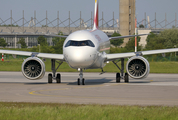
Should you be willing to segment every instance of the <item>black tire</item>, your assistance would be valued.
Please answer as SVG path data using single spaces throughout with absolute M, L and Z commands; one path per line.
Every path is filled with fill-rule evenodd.
M 125 83 L 129 83 L 129 77 L 128 72 L 127 74 L 126 72 L 124 77 Z
M 58 72 L 56 79 L 56 83 L 61 83 L 61 76 Z
M 48 83 L 52 83 L 52 74 L 48 74 Z
M 85 85 L 85 79 L 83 77 L 82 81 L 82 85 Z
M 116 73 L 116 83 L 120 83 L 120 78 L 121 80 L 120 74 L 121 73 Z
M 80 85 L 80 79 L 78 77 L 78 85 Z

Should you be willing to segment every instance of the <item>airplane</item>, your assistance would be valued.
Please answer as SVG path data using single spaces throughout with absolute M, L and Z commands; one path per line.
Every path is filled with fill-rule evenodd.
M 129 76 L 135 79 L 139 79 L 147 77 L 150 71 L 149 62 L 142 55 L 147 55 L 172 52 L 177 52 L 178 48 L 166 49 L 159 50 L 143 51 L 137 52 L 123 53 L 109 54 L 110 46 L 110 40 L 113 40 L 121 38 L 126 38 L 130 37 L 146 35 L 147 34 L 133 35 L 113 37 L 109 37 L 102 31 L 98 29 L 98 0 L 95 0 L 95 5 L 94 24 L 93 29 L 87 30 L 80 30 L 72 33 L 68 36 L 52 35 L 47 35 L 45 36 L 61 37 L 66 38 L 63 47 L 63 54 L 38 53 L 34 52 L 17 51 L 11 50 L 0 50 L 0 53 L 7 54 L 29 56 L 22 64 L 22 74 L 28 79 L 33 80 L 37 80 L 43 78 L 45 74 L 45 63 L 39 58 L 44 58 L 51 59 L 51 65 L 52 75 L 50 72 L 48 75 L 48 83 L 52 83 L 54 79 L 57 83 L 61 83 L 61 77 L 60 73 L 55 74 L 57 70 L 63 62 L 67 62 L 70 67 L 79 71 L 80 71 L 78 81 L 78 85 L 85 85 L 85 80 L 83 76 L 83 71 L 87 69 L 102 69 L 102 73 L 105 65 L 110 61 L 114 63 L 121 72 L 116 73 L 116 82 L 119 83 L 122 78 L 127 84 L 129 81 Z M 124 59 L 129 58 L 126 65 L 126 69 L 127 73 L 124 73 Z M 121 60 L 121 68 L 116 61 Z M 56 67 L 56 63 L 59 65 Z

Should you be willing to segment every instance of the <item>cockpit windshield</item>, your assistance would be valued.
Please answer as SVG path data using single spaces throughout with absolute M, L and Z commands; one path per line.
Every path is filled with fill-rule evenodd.
M 66 43 L 65 47 L 74 46 L 82 47 L 83 46 L 95 47 L 95 46 L 91 40 L 78 41 L 70 40 Z

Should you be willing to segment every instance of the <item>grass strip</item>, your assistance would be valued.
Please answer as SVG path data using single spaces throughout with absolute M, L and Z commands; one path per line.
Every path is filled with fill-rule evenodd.
M 169 120 L 178 120 L 178 107 L 148 106 L 129 106 L 109 105 L 87 105 L 69 104 L 49 103 L 25 103 L 5 102 L 0 102 L 0 119 L 3 120 L 35 120 L 33 119 L 42 120 Z
M 150 62 L 150 73 L 178 73 L 178 62 L 174 62 L 168 61 L 170 62 Z M 0 71 L 21 71 L 21 66 L 23 62 L 23 60 L 21 59 L 12 59 L 8 60 L 4 61 L 5 62 L 0 61 Z M 65 61 L 59 68 L 57 72 L 77 72 L 77 70 L 75 69 L 70 68 L 68 64 Z M 108 64 L 106 64 L 105 68 L 104 66 L 104 71 L 111 72 L 119 72 L 118 68 L 111 62 Z M 46 71 L 51 72 L 51 65 L 50 60 L 45 61 Z M 101 69 L 88 69 L 90 70 L 86 70 L 85 72 L 101 72 Z M 120 63 L 117 64 L 120 66 Z M 125 65 L 126 67 L 126 63 L 125 61 Z

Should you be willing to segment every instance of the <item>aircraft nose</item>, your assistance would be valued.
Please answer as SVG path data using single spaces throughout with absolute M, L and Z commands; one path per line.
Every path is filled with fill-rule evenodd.
M 69 64 L 72 68 L 77 68 L 75 69 L 80 68 L 86 68 L 92 65 L 94 61 L 94 56 L 92 50 L 86 49 L 88 48 L 84 49 L 78 49 L 74 48 L 76 49 L 68 50 L 67 53 L 66 58 Z

